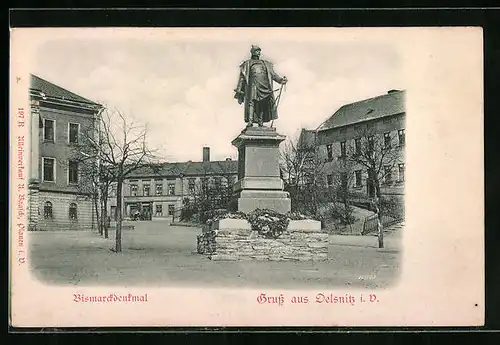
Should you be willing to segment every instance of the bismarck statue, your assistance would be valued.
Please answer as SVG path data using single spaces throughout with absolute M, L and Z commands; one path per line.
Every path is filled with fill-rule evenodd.
M 271 62 L 260 59 L 261 50 L 258 46 L 252 45 L 251 50 L 251 58 L 243 62 L 240 66 L 240 74 L 234 97 L 237 99 L 239 104 L 245 103 L 245 107 L 244 118 L 248 128 L 256 122 L 261 128 L 265 122 L 269 122 L 278 118 L 277 110 L 277 106 L 273 91 L 273 81 L 283 85 L 287 83 L 287 78 L 279 76 L 274 70 Z
M 238 149 L 238 180 L 233 186 L 233 196 L 229 206 L 230 210 L 249 213 L 257 209 L 269 209 L 284 214 L 290 211 L 291 203 L 288 192 L 284 192 L 284 184 L 280 174 L 279 161 L 279 145 L 287 138 L 283 135 L 279 134 L 273 126 L 264 126 L 264 123 L 277 119 L 277 108 L 283 87 L 287 82 L 287 78 L 276 74 L 271 63 L 260 59 L 260 48 L 254 45 L 251 49 L 251 58 L 240 65 L 240 74 L 238 84 L 235 90 L 235 97 L 240 104 L 245 103 L 244 118 L 247 125 L 231 143 Z M 273 81 L 281 84 L 280 93 L 275 99 L 274 95 Z M 254 122 L 259 125 L 254 127 Z

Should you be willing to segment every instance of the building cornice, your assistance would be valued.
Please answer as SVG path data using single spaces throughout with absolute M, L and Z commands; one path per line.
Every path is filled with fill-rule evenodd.
M 350 123 L 340 126 L 332 127 L 324 129 L 319 129 L 313 130 L 317 133 L 331 131 L 348 127 L 353 126 L 364 124 L 372 122 L 381 122 L 385 119 L 389 118 L 390 117 L 394 117 L 404 115 L 407 113 L 405 112 L 399 112 L 401 113 L 397 113 L 388 115 L 381 117 L 369 119 L 365 119 L 360 121 Z
M 82 102 L 54 97 L 48 96 L 42 96 L 39 91 L 30 88 L 30 98 L 33 100 L 38 101 L 40 106 L 44 106 L 50 107 L 50 105 L 64 107 L 72 109 L 77 109 L 94 112 L 95 113 L 99 112 L 100 110 L 104 108 L 102 105 L 95 103 L 90 103 Z

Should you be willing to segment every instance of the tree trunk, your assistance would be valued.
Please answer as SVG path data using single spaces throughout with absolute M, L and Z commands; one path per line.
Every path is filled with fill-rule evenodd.
M 101 200 L 99 200 L 100 208 L 101 209 L 100 212 L 100 235 L 103 235 L 103 231 L 105 228 L 105 223 L 104 208 L 102 196 L 101 195 Z
M 123 180 L 120 176 L 117 180 L 117 197 L 116 195 L 117 200 L 116 205 L 117 205 L 116 210 L 117 214 L 116 227 L 116 242 L 115 251 L 117 252 L 121 252 L 122 250 L 121 234 L 122 226 L 122 188 Z
M 377 216 L 377 223 L 378 243 L 378 247 L 380 248 L 384 248 L 384 236 L 383 232 L 382 215 L 380 211 L 380 199 L 376 198 L 375 203 L 375 209 Z
M 384 240 L 383 227 L 380 217 L 381 219 L 380 213 L 378 213 L 377 216 L 378 237 L 378 247 L 380 248 L 384 248 Z
M 375 177 L 374 179 L 374 183 L 376 195 L 377 199 L 380 200 L 381 195 L 380 186 L 380 182 L 378 178 L 379 177 Z
M 99 213 L 99 202 L 98 197 L 94 195 L 93 200 L 94 198 L 94 204 L 96 215 L 96 222 L 98 231 L 101 236 L 102 234 L 102 230 Z
M 104 236 L 105 238 L 109 238 L 108 229 L 109 225 L 108 221 L 107 208 L 107 196 L 106 194 L 103 198 L 103 208 L 102 217 L 104 220 Z

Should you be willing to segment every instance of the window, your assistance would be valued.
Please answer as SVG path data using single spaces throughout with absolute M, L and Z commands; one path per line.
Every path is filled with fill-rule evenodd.
M 384 167 L 384 174 L 385 178 L 384 179 L 385 183 L 391 183 L 392 181 L 392 171 L 391 166 L 387 165 L 385 166 Z
M 341 174 L 341 178 L 342 188 L 345 192 L 348 188 L 348 177 L 346 172 L 342 172 Z
M 77 220 L 77 207 L 76 203 L 71 203 L 69 207 L 69 219 L 72 220 Z
M 326 144 L 327 153 L 327 157 L 328 161 L 331 161 L 333 158 L 332 144 L 328 144 L 327 146 Z
M 78 182 L 78 162 L 74 161 L 69 161 L 68 176 L 68 183 L 71 184 L 77 184 Z
M 193 178 L 189 178 L 188 181 L 188 187 L 189 193 L 194 193 L 195 191 L 195 179 Z
M 68 134 L 68 139 L 69 143 L 78 143 L 79 133 L 79 129 L 80 125 L 75 123 L 69 123 Z
M 131 184 L 130 187 L 130 195 L 133 196 L 137 196 L 138 190 L 138 185 L 136 184 Z
M 169 216 L 173 216 L 174 214 L 174 205 L 168 205 L 168 214 Z
M 209 181 L 207 177 L 203 177 L 201 180 L 202 182 L 202 186 L 203 190 L 206 190 L 208 187 L 208 183 Z
M 55 122 L 54 120 L 44 119 L 43 122 L 44 129 L 43 132 L 43 137 L 44 141 L 49 141 L 54 142 L 55 140 Z
M 344 141 L 340 143 L 341 151 L 341 157 L 345 157 L 346 155 L 346 142 Z
M 333 175 L 329 174 L 331 175 L 327 175 L 327 186 L 333 186 Z
M 156 195 L 163 195 L 163 184 L 160 182 L 156 182 L 155 191 Z
M 391 146 L 391 141 L 390 132 L 386 132 L 388 133 L 384 133 L 384 147 L 386 148 L 390 148 Z
M 405 144 L 405 130 L 403 129 L 399 130 L 398 131 L 398 136 L 399 142 L 399 146 L 404 146 Z
M 173 182 L 169 182 L 168 185 L 168 195 L 175 195 L 175 183 Z
M 43 181 L 50 182 L 55 182 L 55 160 L 56 159 L 52 158 L 43 157 Z
M 405 164 L 400 164 L 398 165 L 399 177 L 399 181 L 401 182 L 405 181 Z
M 369 136 L 368 139 L 368 152 L 371 153 L 374 151 L 374 138 L 373 136 Z
M 151 185 L 147 184 L 143 186 L 143 195 L 145 196 L 149 196 L 150 194 L 150 186 Z
M 214 179 L 215 188 L 220 189 L 222 184 L 222 178 L 218 176 Z
M 161 216 L 163 215 L 162 206 L 163 205 L 156 205 L 156 211 L 155 216 Z
M 139 208 L 138 208 L 137 204 L 132 204 L 131 206 L 130 204 L 129 212 L 130 210 L 129 216 L 132 216 L 138 213 L 139 212 Z
M 361 170 L 357 170 L 356 172 L 355 170 L 355 185 L 358 187 L 362 186 L 362 178 L 361 174 L 362 172 Z
M 46 201 L 44 205 L 44 218 L 47 219 L 52 219 L 53 217 L 53 210 L 52 203 L 50 201 Z
M 357 155 L 361 155 L 361 140 L 362 139 L 358 138 L 354 140 L 355 142 L 355 154 Z

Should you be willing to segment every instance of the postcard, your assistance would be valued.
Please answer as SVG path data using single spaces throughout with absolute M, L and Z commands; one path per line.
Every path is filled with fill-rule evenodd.
M 483 54 L 481 27 L 293 28 L 211 28 L 11 28 L 10 103 L 10 318 L 13 327 L 104 327 L 387 326 L 477 326 L 484 325 Z

